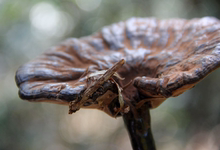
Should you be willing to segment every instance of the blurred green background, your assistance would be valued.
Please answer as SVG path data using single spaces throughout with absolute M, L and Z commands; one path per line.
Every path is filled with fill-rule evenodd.
M 53 104 L 43 103 L 30 103 L 22 100 L 18 97 L 16 84 L 14 80 L 15 72 L 18 67 L 39 55 L 51 46 L 56 45 L 68 37 L 78 37 L 85 36 L 97 31 L 102 27 L 109 24 L 130 18 L 132 16 L 165 18 L 191 18 L 207 16 L 214 16 L 220 19 L 220 1 L 216 0 L 118 0 L 12 0 L 0 0 L 0 150 L 131 150 L 129 139 L 121 118 L 114 119 L 99 111 L 93 110 L 82 110 L 72 115 L 68 115 L 68 107 Z M 151 111 L 152 119 L 153 132 L 158 150 L 220 150 L 220 70 L 216 70 L 195 87 L 176 98 L 171 98 L 167 100 L 158 108 Z

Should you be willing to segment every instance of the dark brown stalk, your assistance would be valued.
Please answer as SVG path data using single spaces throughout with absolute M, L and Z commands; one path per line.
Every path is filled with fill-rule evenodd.
M 123 115 L 124 122 L 126 127 L 129 134 L 130 139 L 133 150 L 156 150 L 156 149 L 154 141 L 152 134 L 150 123 L 151 120 L 150 117 L 149 107 L 147 105 L 143 105 L 140 109 L 137 110 L 137 112 L 130 111 L 127 113 Z

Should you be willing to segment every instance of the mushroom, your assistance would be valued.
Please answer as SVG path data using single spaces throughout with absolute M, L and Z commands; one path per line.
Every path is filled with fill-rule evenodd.
M 113 117 L 123 116 L 126 125 L 132 142 L 133 149 L 145 149 L 146 146 L 151 149 L 156 149 L 154 143 L 150 127 L 150 118 L 149 109 L 158 107 L 162 102 L 168 98 L 177 96 L 194 86 L 205 77 L 220 66 L 220 21 L 212 17 L 205 17 L 190 20 L 178 19 L 158 20 L 154 18 L 131 18 L 126 21 L 113 24 L 104 28 L 99 32 L 89 36 L 80 38 L 72 38 L 68 39 L 59 45 L 52 48 L 42 55 L 19 68 L 16 73 L 16 82 L 19 89 L 19 94 L 20 98 L 33 102 L 49 102 L 68 105 L 70 108 L 69 113 L 75 112 L 81 108 L 92 108 L 101 110 Z

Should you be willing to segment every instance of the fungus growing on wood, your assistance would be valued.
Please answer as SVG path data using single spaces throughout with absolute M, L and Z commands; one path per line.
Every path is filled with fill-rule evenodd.
M 112 117 L 123 116 L 125 123 L 130 134 L 133 148 L 141 147 L 143 150 L 144 144 L 154 149 L 153 139 L 150 133 L 150 118 L 148 109 L 158 107 L 162 102 L 168 98 L 177 96 L 194 86 L 205 77 L 220 66 L 220 21 L 212 17 L 205 17 L 191 20 L 180 19 L 158 20 L 154 18 L 132 18 L 124 22 L 119 22 L 103 28 L 101 31 L 90 36 L 79 38 L 72 38 L 68 39 L 59 45 L 52 48 L 42 55 L 19 68 L 16 74 L 16 82 L 19 89 L 19 96 L 23 99 L 34 102 L 49 102 L 70 105 L 70 113 L 75 112 L 81 108 L 93 108 L 101 110 L 105 112 Z M 130 130 L 135 127 L 135 133 Z

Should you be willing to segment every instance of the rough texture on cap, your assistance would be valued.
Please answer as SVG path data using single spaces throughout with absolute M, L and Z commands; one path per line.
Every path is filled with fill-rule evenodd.
M 55 103 L 67 104 L 71 101 L 75 100 L 85 89 L 87 85 L 85 81 L 78 80 L 88 67 L 90 72 L 107 69 L 120 60 L 125 58 L 126 64 L 117 72 L 126 79 L 119 84 L 122 86 L 133 80 L 133 82 L 131 90 L 135 89 L 140 94 L 142 99 L 146 99 L 153 100 L 151 105 L 152 109 L 156 107 L 164 100 L 169 97 L 178 95 L 191 88 L 211 72 L 220 66 L 220 21 L 212 17 L 206 17 L 190 20 L 180 19 L 158 20 L 154 18 L 131 18 L 126 21 L 113 24 L 104 28 L 99 32 L 90 36 L 79 38 L 72 38 L 68 39 L 59 45 L 52 48 L 37 58 L 19 68 L 16 74 L 16 82 L 19 89 L 19 94 L 21 98 L 31 101 L 47 101 Z

